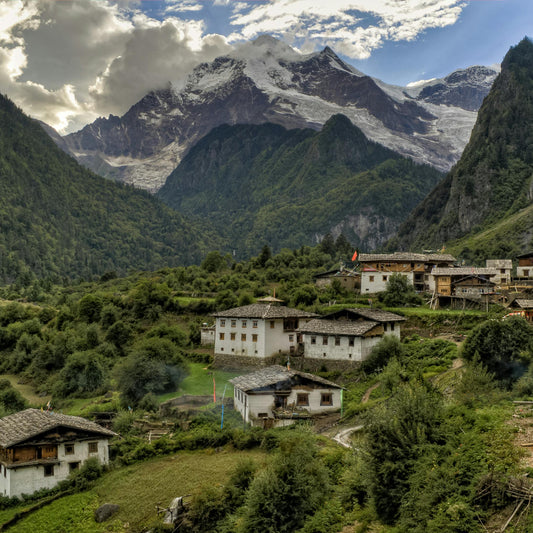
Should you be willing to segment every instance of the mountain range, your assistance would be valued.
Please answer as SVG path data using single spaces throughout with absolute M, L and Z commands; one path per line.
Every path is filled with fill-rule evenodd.
M 412 213 L 400 229 L 398 236 L 388 245 L 392 248 L 417 249 L 428 247 L 439 247 L 448 242 L 463 257 L 475 259 L 483 256 L 509 257 L 533 246 L 533 43 L 527 37 L 507 53 L 502 63 L 501 71 L 481 107 L 470 140 L 458 162 L 445 178 Z
M 442 171 L 447 171 L 458 159 L 469 137 L 481 101 L 488 92 L 497 72 L 487 67 L 472 67 L 415 87 L 398 87 L 389 85 L 365 75 L 344 62 L 328 47 L 317 53 L 302 55 L 278 40 L 264 35 L 227 55 L 195 67 L 183 88 L 171 86 L 152 91 L 134 105 L 121 117 L 111 115 L 107 118 L 100 118 L 79 131 L 65 136 L 63 146 L 84 165 L 104 176 L 126 182 L 153 192 L 158 190 L 194 144 L 216 127 L 222 125 L 275 123 L 288 129 L 307 128 L 318 130 L 335 114 L 343 114 L 370 139 L 420 163 L 429 164 Z
M 353 244 L 365 250 L 373 250 L 395 234 L 400 224 L 409 213 L 442 178 L 442 174 L 429 165 L 420 165 L 377 143 L 370 141 L 345 115 L 333 115 L 318 132 L 312 129 L 287 129 L 277 124 L 218 126 L 193 146 L 156 195 L 185 216 L 199 217 L 210 222 L 237 253 L 239 258 L 256 254 L 265 243 L 277 250 L 319 243 L 327 232 L 336 237 L 342 233 Z

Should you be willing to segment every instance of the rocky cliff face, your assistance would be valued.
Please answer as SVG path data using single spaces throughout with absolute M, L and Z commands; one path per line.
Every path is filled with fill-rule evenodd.
M 329 47 L 318 53 L 303 56 L 277 40 L 264 36 L 238 49 L 232 54 L 198 66 L 191 74 L 185 87 L 179 90 L 172 87 L 151 92 L 135 105 L 122 117 L 101 118 L 79 131 L 65 137 L 68 148 L 81 161 L 98 172 L 152 191 L 158 190 L 189 149 L 201 138 L 220 124 L 258 124 L 270 122 L 289 128 L 309 127 L 318 130 L 333 114 L 342 113 L 363 131 L 367 137 L 419 162 L 430 164 L 441 170 L 448 169 L 457 160 L 469 136 L 476 114 L 470 109 L 474 104 L 458 106 L 451 99 L 452 87 L 460 87 L 461 81 L 448 82 L 449 91 L 433 88 L 433 93 L 416 96 L 398 88 L 390 87 L 364 75 L 345 63 Z M 485 89 L 484 85 L 477 88 L 480 96 Z M 475 79 L 469 82 L 474 88 Z
M 439 185 L 413 212 L 400 230 L 394 245 L 406 249 L 439 247 L 444 243 L 482 230 L 529 206 L 532 201 L 529 193 L 533 179 L 533 43 L 526 39 L 509 51 L 502 64 L 502 68 L 480 110 L 471 138 L 459 162 Z M 526 240 L 514 235 L 512 239 L 529 247 L 530 227 L 524 234 Z

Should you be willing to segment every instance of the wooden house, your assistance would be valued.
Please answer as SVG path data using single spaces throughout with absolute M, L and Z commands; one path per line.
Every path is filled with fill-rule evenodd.
M 271 427 L 288 425 L 293 423 L 297 420 L 308 419 L 316 415 L 338 411 L 341 406 L 341 386 L 315 375 L 290 369 L 277 365 L 273 365 L 248 374 L 236 377 L 230 380 L 234 387 L 234 406 L 241 414 L 245 422 L 258 426 Z
M 64 480 L 88 458 L 96 457 L 102 465 L 109 461 L 108 442 L 115 433 L 81 417 L 71 416 L 34 409 L 27 409 L 0 419 L 0 495 L 10 497 L 30 494 L 41 489 L 52 489 L 58 482 Z
M 533 322 L 533 299 L 527 299 L 517 298 L 509 304 L 508 308 L 513 310 L 512 314 L 521 316 L 530 322 Z
M 517 256 L 518 261 L 517 272 L 517 278 L 522 279 L 533 279 L 533 251 Z
M 392 274 L 403 274 L 418 292 L 433 291 L 431 272 L 435 267 L 452 267 L 456 259 L 449 254 L 427 254 L 396 252 L 392 254 L 360 254 L 359 259 L 361 267 L 361 294 L 377 293 L 385 290 L 388 280 Z
M 431 274 L 434 279 L 434 291 L 437 296 L 476 296 L 493 293 L 496 284 L 493 280 L 499 276 L 498 271 L 494 268 L 460 267 L 454 268 L 434 268 Z

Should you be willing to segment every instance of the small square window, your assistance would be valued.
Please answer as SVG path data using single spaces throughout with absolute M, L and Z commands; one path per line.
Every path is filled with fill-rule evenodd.
M 387 276 L 385 275 L 383 275 L 383 281 L 387 281 Z
M 320 405 L 325 406 L 332 406 L 333 404 L 332 394 L 330 393 L 321 393 L 321 401 Z
M 311 343 L 312 345 L 316 344 L 316 336 L 311 336 Z
M 221 319 L 220 321 L 220 325 L 221 327 L 225 327 L 225 319 Z
M 340 346 L 341 342 L 341 340 L 339 336 L 336 336 L 335 339 L 335 346 Z
M 246 320 L 242 320 L 242 328 L 246 328 L 247 326 L 247 322 Z
M 292 334 L 290 335 L 289 336 L 289 342 L 293 342 L 294 340 L 294 335 Z
M 44 465 L 44 477 L 50 477 L 54 475 L 54 465 Z
M 226 335 L 222 332 L 219 333 L 219 338 L 220 340 L 224 340 L 225 336 Z
M 256 320 L 255 319 L 252 323 L 252 327 L 255 328 L 259 327 L 258 326 L 258 321 Z
M 236 327 L 236 320 L 231 320 L 231 327 Z
M 271 320 L 273 321 L 270 321 L 270 328 L 273 329 L 275 328 L 275 321 Z
M 369 276 L 369 282 L 374 282 L 374 276 Z
M 258 335 L 256 334 L 252 334 L 252 340 L 253 342 L 257 342 L 258 340 Z
M 98 453 L 98 442 L 89 442 L 88 445 L 88 451 L 90 454 L 97 453 Z
M 323 345 L 328 345 L 328 336 L 323 336 L 323 337 L 322 341 Z
M 354 337 L 349 337 L 349 346 L 352 347 L 354 346 Z
M 246 334 L 241 334 L 241 341 L 246 341 Z
M 65 455 L 70 455 L 74 454 L 74 444 L 65 444 Z
M 309 404 L 309 394 L 307 393 L 298 393 L 297 396 L 297 406 L 308 406 Z
M 230 340 L 234 341 L 236 339 L 236 335 L 235 333 L 231 333 L 230 336 Z
M 69 468 L 69 472 L 71 472 L 79 469 L 80 465 L 80 462 L 70 462 L 69 464 L 68 462 Z

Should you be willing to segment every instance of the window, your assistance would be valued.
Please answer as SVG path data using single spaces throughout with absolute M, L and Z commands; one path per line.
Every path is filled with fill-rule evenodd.
M 384 326 L 384 332 L 387 332 L 387 323 L 384 323 L 383 328 Z
M 74 454 L 74 444 L 65 444 L 65 455 L 70 455 Z
M 241 341 L 246 341 L 246 334 L 241 334 Z
M 236 339 L 236 335 L 235 333 L 231 333 L 230 336 L 230 340 L 234 341 Z
M 307 393 L 298 393 L 297 396 L 297 400 L 296 402 L 297 406 L 308 406 L 309 404 L 309 394 Z
M 354 346 L 354 337 L 349 337 L 349 346 L 352 347 Z
M 236 320 L 231 320 L 231 327 L 236 327 Z
M 253 328 L 257 328 L 258 326 L 258 322 L 257 320 L 253 320 L 252 322 L 252 326 Z
M 323 345 L 328 345 L 328 336 L 323 336 L 323 337 L 322 341 Z
M 394 331 L 395 327 L 394 323 L 391 323 L 390 326 L 390 330 L 393 331 Z
M 289 342 L 293 342 L 294 340 L 294 336 L 295 335 L 291 334 L 289 336 Z
M 369 276 L 369 282 L 374 282 L 374 276 Z
M 220 325 L 221 327 L 225 327 L 225 319 L 221 319 L 220 321 Z
M 247 326 L 247 322 L 246 320 L 242 320 L 242 328 L 246 328 Z
M 271 320 L 270 323 L 270 328 L 273 329 L 275 328 L 275 321 Z
M 340 336 L 336 336 L 335 339 L 335 346 L 340 346 L 341 342 Z
M 256 334 L 252 334 L 252 342 L 257 342 L 258 340 L 258 335 Z
M 80 462 L 70 462 L 69 464 L 68 462 L 69 468 L 69 472 L 71 472 L 79 469 L 80 465 Z
M 332 393 L 321 393 L 321 400 L 320 405 L 323 406 L 332 406 L 333 404 L 333 402 Z
M 382 275 L 383 281 L 387 281 L 387 275 L 383 275 L 383 277 Z
M 89 442 L 88 445 L 88 450 L 89 454 L 98 453 L 98 442 Z
M 283 322 L 283 327 L 284 331 L 292 331 L 298 328 L 298 319 L 294 318 L 285 318 Z
M 226 335 L 222 332 L 220 333 L 219 334 L 219 340 L 224 340 L 225 336 Z
M 311 343 L 312 345 L 316 344 L 316 336 L 311 336 Z
M 54 465 L 44 465 L 44 477 L 50 477 L 54 475 Z

